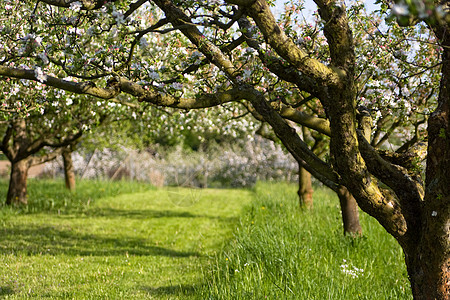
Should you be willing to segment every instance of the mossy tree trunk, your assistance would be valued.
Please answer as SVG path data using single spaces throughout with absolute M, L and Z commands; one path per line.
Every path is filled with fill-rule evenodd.
M 408 273 L 411 283 L 412 291 L 415 299 L 450 299 L 450 123 L 450 38 L 449 25 L 435 28 L 436 35 L 440 40 L 443 48 L 440 90 L 437 107 L 428 120 L 428 143 L 426 172 L 425 193 L 424 201 L 420 203 L 420 209 L 415 213 L 414 236 L 410 242 L 403 246 Z

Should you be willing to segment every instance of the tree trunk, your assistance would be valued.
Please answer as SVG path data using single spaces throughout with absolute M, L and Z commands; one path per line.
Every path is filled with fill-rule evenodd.
M 11 169 L 9 185 L 7 196 L 6 205 L 27 205 L 27 178 L 29 166 L 28 160 L 24 159 L 17 162 L 11 162 Z
M 408 273 L 411 283 L 414 299 L 450 299 L 450 123 L 450 34 L 445 26 L 442 31 L 437 33 L 443 47 L 440 91 L 436 110 L 431 114 L 428 120 L 428 144 L 426 170 L 425 196 L 421 212 L 417 217 L 420 221 L 414 231 L 416 238 L 407 245 L 403 246 Z
M 339 198 L 343 223 L 344 230 L 344 234 L 349 234 L 353 236 L 360 236 L 362 233 L 362 229 L 359 220 L 359 212 L 357 203 L 355 199 L 349 191 L 343 185 L 337 190 L 337 194 Z
M 431 239 L 426 238 L 421 241 L 420 245 L 409 247 L 409 250 L 404 248 L 405 258 L 408 273 L 414 299 L 418 300 L 439 299 L 450 299 L 450 260 L 448 256 L 448 252 L 442 251 L 434 243 Z
M 69 149 L 64 149 L 62 153 L 62 154 L 64 165 L 65 184 L 67 189 L 71 191 L 75 191 L 76 185 L 74 168 L 71 153 L 72 155 L 72 151 Z
M 298 192 L 299 200 L 299 204 L 301 208 L 312 209 L 313 207 L 313 191 L 311 179 L 311 174 L 306 170 L 299 164 L 299 188 L 297 194 Z

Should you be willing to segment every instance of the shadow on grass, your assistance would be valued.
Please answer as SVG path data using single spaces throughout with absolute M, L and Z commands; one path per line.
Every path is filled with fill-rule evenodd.
M 120 209 L 108 208 L 92 208 L 83 213 L 88 216 L 114 218 L 122 217 L 127 218 L 140 219 L 163 218 L 204 218 L 218 220 L 226 222 L 234 222 L 239 219 L 236 217 L 225 217 L 221 216 L 199 215 L 184 211 L 162 210 L 154 210 L 144 209 L 140 210 Z
M 194 295 L 196 290 L 194 285 L 172 285 L 170 286 L 164 286 L 155 288 L 149 287 L 142 287 L 142 289 L 150 294 L 150 295 L 155 296 L 183 296 Z
M 4 286 L 0 286 L 0 296 L 5 296 L 14 294 L 13 288 L 12 290 L 10 287 Z
M 41 254 L 56 255 L 58 254 L 88 256 L 104 256 L 123 255 L 125 254 L 139 256 L 156 256 L 179 257 L 189 257 L 193 256 L 200 257 L 201 253 L 186 251 L 179 251 L 152 245 L 148 245 L 149 241 L 145 239 L 128 237 L 112 238 L 97 235 L 87 234 L 80 234 L 69 229 L 64 230 L 51 227 L 33 227 L 18 226 L 5 230 L 0 236 L 0 253 L 4 254 L 25 253 L 29 255 Z

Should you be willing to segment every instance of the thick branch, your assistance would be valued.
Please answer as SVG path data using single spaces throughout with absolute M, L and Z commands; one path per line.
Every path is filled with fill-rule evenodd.
M 355 58 L 353 48 L 353 36 L 349 27 L 349 23 L 345 6 L 344 1 L 328 0 L 314 0 L 318 7 L 320 16 L 325 21 L 324 30 L 324 34 L 326 37 L 328 42 L 332 64 L 347 72 L 353 73 Z
M 96 87 L 94 83 L 90 82 L 84 82 L 78 83 L 61 79 L 51 76 L 47 75 L 46 77 L 45 84 L 49 86 L 79 94 L 83 94 L 95 96 L 95 97 L 105 99 L 110 99 L 115 97 L 119 94 L 119 90 L 113 87 L 100 88 Z M 34 71 L 29 69 L 23 69 L 0 66 L 0 76 L 10 77 L 22 79 L 26 79 L 35 81 L 39 81 Z
M 301 125 L 317 131 L 328 136 L 331 134 L 328 120 L 312 116 L 308 114 L 288 106 L 284 104 L 281 104 L 276 102 L 272 102 L 271 105 L 274 109 L 278 111 L 283 118 L 290 120 L 297 123 Z
M 392 164 L 381 157 L 378 153 L 368 142 L 361 131 L 358 131 L 359 148 L 369 171 L 372 174 L 393 190 L 396 194 L 400 204 L 402 212 L 409 226 L 415 228 L 420 220 L 420 204 L 423 199 L 425 193 L 421 182 L 411 176 L 405 168 Z
M 295 67 L 309 77 L 315 79 L 319 84 L 330 85 L 341 85 L 341 77 L 343 78 L 346 73 L 341 70 L 334 70 L 315 59 L 309 57 L 306 52 L 297 47 L 293 41 L 279 28 L 273 15 L 270 10 L 270 8 L 265 0 L 256 0 L 250 5 L 246 6 L 248 15 L 252 17 L 263 34 L 266 40 L 277 53 Z M 248 3 L 242 5 L 249 4 L 250 1 L 244 1 Z
M 302 90 L 318 96 L 319 85 L 315 81 L 301 73 L 295 67 L 288 65 L 287 67 L 283 61 L 283 60 L 276 56 L 272 55 L 268 55 L 267 52 L 262 49 L 258 41 L 254 39 L 251 32 L 252 28 L 250 23 L 246 17 L 241 17 L 238 22 L 241 29 L 248 45 L 257 51 L 259 57 L 264 64 L 269 70 L 280 78 L 288 82 L 294 83 L 296 85 Z
M 54 159 L 60 155 L 62 153 L 63 149 L 64 148 L 58 148 L 56 149 L 55 149 L 50 153 L 40 156 L 32 157 L 30 160 L 30 166 L 38 165 L 43 163 L 48 162 Z
M 208 40 L 197 28 L 191 21 L 189 17 L 169 0 L 154 0 L 153 2 L 164 11 L 166 16 L 174 26 L 187 25 L 180 29 L 180 30 L 205 56 L 225 73 L 231 81 L 236 82 L 235 78 L 239 73 L 230 60 L 224 55 L 220 49 Z
M 273 109 L 269 105 L 264 98 L 262 94 L 253 88 L 248 86 L 241 89 L 246 99 L 250 101 L 255 109 L 271 126 L 277 136 L 296 160 L 316 178 L 334 190 L 337 189 L 338 176 L 332 171 L 331 167 L 318 158 L 300 138 L 293 128 Z
M 82 8 L 80 9 L 87 10 L 92 10 L 101 8 L 105 3 L 110 2 L 114 2 L 118 0 L 106 0 L 108 1 L 100 0 L 82 0 L 80 1 L 82 4 Z M 71 4 L 72 3 L 78 1 L 76 0 L 40 0 L 45 3 L 53 6 L 69 8 Z

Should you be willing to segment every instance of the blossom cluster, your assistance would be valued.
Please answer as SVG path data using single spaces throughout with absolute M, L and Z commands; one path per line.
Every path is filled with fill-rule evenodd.
M 111 178 L 116 179 L 125 178 L 149 182 L 158 186 L 163 185 L 197 187 L 215 186 L 226 187 L 244 187 L 251 186 L 258 180 L 297 180 L 298 165 L 291 156 L 283 151 L 280 147 L 272 142 L 259 138 L 254 141 L 249 141 L 239 145 L 223 145 L 214 147 L 207 151 L 192 152 L 179 147 L 154 152 L 140 151 L 125 148 L 113 150 L 106 149 L 89 153 L 75 152 L 73 156 L 75 171 L 78 175 L 84 178 Z M 46 165 L 47 172 L 62 175 L 62 161 L 57 161 Z

